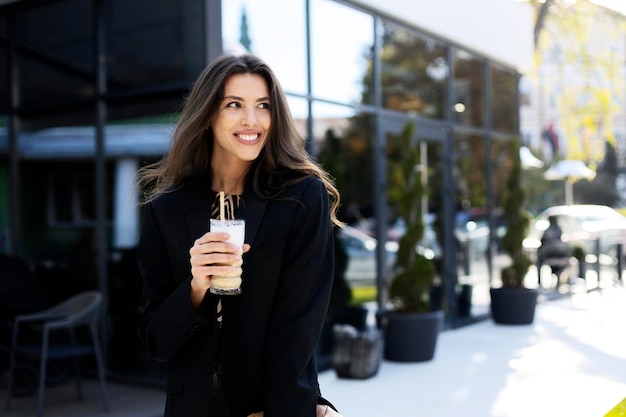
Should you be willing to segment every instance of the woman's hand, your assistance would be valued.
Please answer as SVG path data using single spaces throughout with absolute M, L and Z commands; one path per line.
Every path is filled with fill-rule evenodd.
M 194 309 L 198 309 L 207 291 L 211 287 L 210 280 L 212 275 L 229 273 L 236 267 L 242 265 L 242 255 L 250 249 L 250 244 L 244 244 L 242 248 L 226 242 L 230 236 L 226 233 L 218 232 L 207 232 L 195 241 L 193 247 L 189 250 L 192 277 L 191 288 L 192 305 Z
M 332 408 L 327 405 L 321 404 L 317 404 L 316 409 L 316 417 L 343 417 L 339 413 Z M 264 417 L 264 412 L 257 412 L 252 414 L 248 415 L 248 417 Z

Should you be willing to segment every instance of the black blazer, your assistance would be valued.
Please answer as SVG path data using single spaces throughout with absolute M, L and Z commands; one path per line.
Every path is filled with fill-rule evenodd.
M 223 296 L 222 361 L 224 391 L 234 417 L 244 417 L 253 412 L 264 411 L 266 417 L 314 416 L 319 389 L 314 351 L 326 314 L 333 276 L 334 253 L 328 196 L 324 185 L 319 179 L 308 177 L 297 184 L 287 187 L 278 199 L 260 199 L 247 184 L 242 197 L 246 220 L 246 241 L 252 248 L 244 256 L 241 296 Z M 210 179 L 204 178 L 189 182 L 177 190 L 163 194 L 145 207 L 138 251 L 138 264 L 143 277 L 143 312 L 139 330 L 141 340 L 153 356 L 168 363 L 167 399 L 164 416 L 189 417 L 210 415 L 210 377 L 215 365 L 215 314 L 218 298 L 210 293 L 205 297 L 200 315 L 191 308 L 189 250 L 196 239 L 207 231 L 210 213 Z

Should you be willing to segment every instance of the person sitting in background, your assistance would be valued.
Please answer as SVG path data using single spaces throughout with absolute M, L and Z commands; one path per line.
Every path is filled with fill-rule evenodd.
M 550 266 L 552 273 L 559 277 L 568 264 L 572 251 L 568 244 L 562 240 L 562 230 L 559 225 L 557 216 L 553 215 L 548 217 L 549 223 L 549 227 L 545 230 L 541 240 L 541 246 L 539 249 L 539 257 L 540 265 L 546 264 L 546 265 Z

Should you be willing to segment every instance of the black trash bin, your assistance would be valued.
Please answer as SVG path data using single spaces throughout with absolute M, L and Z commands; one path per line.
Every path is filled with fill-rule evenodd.
M 333 366 L 339 378 L 362 379 L 367 379 L 377 374 L 382 357 L 383 347 L 383 341 L 381 329 L 376 328 L 371 328 L 360 331 L 355 327 L 347 324 L 338 324 L 333 327 L 334 344 L 333 353 Z

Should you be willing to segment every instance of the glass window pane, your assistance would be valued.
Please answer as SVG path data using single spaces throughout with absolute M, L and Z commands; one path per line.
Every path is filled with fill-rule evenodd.
M 494 259 L 505 259 L 508 261 L 510 258 L 503 249 L 502 243 L 502 239 L 506 231 L 506 223 L 504 218 L 502 202 L 504 195 L 507 190 L 507 183 L 512 168 L 511 149 L 511 141 L 497 138 L 492 139 L 491 166 L 494 180 L 493 183 L 493 190 L 495 206 L 494 218 L 495 228 L 494 239 L 497 252 Z M 494 272 L 493 277 L 496 280 L 500 280 L 500 272 L 505 265 L 503 261 L 493 263 L 493 268 Z M 548 182 L 541 178 L 538 183 L 544 184 Z
M 11 224 L 10 193 L 9 189 L 10 179 L 9 168 L 8 164 L 2 163 L 0 166 L 0 195 L 5 196 L 0 201 L 0 252 L 4 253 L 8 253 L 11 247 Z M 5 118 L 1 115 L 0 115 L 0 120 Z
M 348 223 L 348 227 L 339 233 L 339 238 L 348 256 L 344 277 L 350 287 L 365 286 L 375 287 L 376 283 L 377 260 L 376 255 L 376 241 L 373 236 L 372 185 L 371 139 L 374 131 L 372 116 L 364 114 L 347 114 L 346 108 L 317 102 L 313 106 L 313 114 L 314 132 L 317 148 L 319 152 L 317 159 L 330 173 L 335 179 L 336 186 L 341 194 L 342 202 L 338 216 Z
M 314 102 L 313 107 L 314 116 L 313 117 L 313 136 L 315 141 L 313 145 L 314 156 L 317 157 L 324 148 L 326 153 L 329 149 L 326 145 L 327 136 L 328 131 L 345 131 L 350 123 L 355 114 L 355 108 L 348 106 L 343 106 L 319 102 Z
M 73 220 L 74 216 L 74 212 L 73 208 L 74 202 L 73 195 L 74 185 L 73 178 L 69 175 L 58 174 L 51 178 L 51 184 L 50 197 L 52 205 L 52 223 L 63 222 L 69 222 Z
M 10 105 L 9 78 L 7 62 L 8 64 L 8 49 L 5 43 L 0 43 L 0 62 L 1 62 L 6 64 L 0 65 L 0 115 L 9 111 Z M 0 17 L 0 38 L 6 39 L 8 38 L 7 27 L 7 19 L 3 17 Z M 2 126 L 4 122 L 3 118 L 0 118 L 0 126 Z
M 95 189 L 95 182 L 93 176 L 83 175 L 79 175 L 75 178 L 76 186 L 76 196 L 78 207 L 77 206 L 78 211 L 77 216 L 79 221 L 84 220 L 96 220 L 96 215 L 95 198 L 93 190 Z
M 263 1 L 251 0 L 231 0 L 222 2 L 222 19 L 223 47 L 224 51 L 233 50 L 248 50 L 262 58 L 272 67 L 285 90 L 292 93 L 306 94 L 307 90 L 306 33 L 306 12 L 304 0 L 267 0 Z
M 364 103 L 369 104 L 373 103 L 371 66 L 374 37 L 374 25 L 372 16 L 361 12 L 333 1 L 325 0 L 313 0 L 311 4 L 312 68 L 312 92 L 314 96 L 345 103 Z
M 93 68 L 93 41 L 92 12 L 91 1 L 77 0 L 64 0 L 66 1 L 42 2 L 36 7 L 29 8 L 16 15 L 16 22 L 15 29 L 17 42 L 37 56 L 52 66 L 57 65 L 70 72 L 82 73 L 85 77 L 89 75 Z M 80 19 L 73 18 L 81 15 Z
M 19 54 L 20 66 L 20 108 L 37 107 L 48 105 L 58 107 L 64 104 L 75 102 L 82 102 L 93 97 L 95 91 L 93 80 L 88 78 L 78 77 L 60 67 L 27 55 Z
M 94 92 L 92 19 L 72 19 L 72 16 L 91 16 L 91 2 L 76 0 L 55 2 L 28 9 L 16 15 L 16 40 L 20 46 L 18 50 L 21 106 L 25 107 L 32 106 L 40 107 L 47 104 L 59 105 L 93 98 Z
M 459 285 L 468 284 L 473 285 L 472 298 L 472 314 L 482 313 L 487 313 L 488 306 L 484 302 L 489 299 L 490 273 L 488 260 L 490 251 L 490 223 L 487 202 L 487 184 L 485 171 L 487 160 L 485 141 L 483 136 L 456 134 L 455 141 L 456 163 L 454 169 L 454 177 L 456 192 L 457 209 L 455 221 L 454 235 L 457 246 L 457 267 L 458 281 Z
M 517 102 L 518 78 L 515 72 L 506 69 L 493 66 L 491 71 L 492 83 L 492 108 L 493 126 L 494 130 L 506 133 L 517 133 L 518 129 L 518 111 Z
M 293 118 L 299 133 L 304 138 L 308 138 L 308 101 L 302 98 L 291 96 L 287 96 L 288 105 Z
M 484 65 L 483 61 L 465 51 L 457 50 L 455 53 L 454 71 L 455 73 L 453 85 L 454 91 L 454 99 L 452 105 L 452 112 L 456 122 L 475 127 L 482 127 L 484 124 L 484 90 Z
M 331 173 L 335 177 L 337 186 L 342 196 L 341 218 L 349 223 L 353 223 L 372 215 L 372 193 L 373 175 L 371 142 L 374 132 L 373 117 L 369 115 L 356 113 L 348 114 L 345 107 L 315 102 L 313 108 L 314 135 L 319 152 L 317 158 Z
M 202 0 L 188 0 L 184 1 L 170 0 L 155 1 L 147 0 L 112 0 L 106 4 L 111 8 L 107 12 L 110 16 L 107 43 L 108 55 L 107 64 L 108 78 L 107 83 L 109 91 L 127 91 L 133 88 L 145 88 L 167 83 L 190 83 L 204 67 L 205 47 L 203 25 L 204 9 Z
M 446 49 L 444 44 L 433 39 L 417 34 L 391 22 L 384 22 L 383 26 L 381 59 L 382 63 L 382 99 L 384 107 L 394 110 L 442 119 L 444 115 L 444 106 L 446 94 L 446 80 L 448 76 L 449 68 L 446 58 Z
M 508 177 L 512 168 L 512 162 L 510 152 L 511 144 L 509 140 L 495 138 L 492 140 L 491 165 L 494 179 L 498 179 L 493 181 L 493 188 L 494 200 L 497 204 L 501 201 L 503 196 L 506 191 Z
M 420 198 L 419 214 L 422 218 L 424 229 L 421 242 L 417 249 L 427 258 L 440 261 L 443 255 L 441 248 L 442 233 L 440 219 L 436 215 L 441 213 L 442 182 L 443 172 L 442 146 L 440 142 L 428 141 L 416 131 L 413 146 L 419 149 L 419 162 L 414 168 L 414 181 L 421 181 L 424 187 L 423 192 Z M 388 234 L 389 239 L 397 242 L 405 234 L 407 221 L 399 212 L 399 206 L 406 194 L 404 189 L 408 180 L 403 172 L 402 159 L 403 155 L 400 140 L 400 134 L 389 132 L 387 136 L 386 143 L 388 186 L 388 211 L 390 220 Z
M 318 160 L 333 175 L 342 197 L 343 205 L 341 214 L 344 221 L 353 222 L 360 216 L 351 212 L 353 207 L 358 211 L 364 210 L 371 211 L 372 196 L 371 192 L 372 176 L 371 151 L 371 138 L 374 133 L 371 116 L 359 114 L 346 115 L 346 109 L 340 106 L 316 102 L 313 106 L 314 135 L 319 152 L 317 156 Z
M 92 164 L 72 164 L 71 169 L 58 163 L 52 163 L 39 169 L 48 178 L 47 203 L 46 211 L 49 225 L 54 227 L 63 225 L 70 226 L 92 225 L 97 220 L 95 186 L 95 175 Z M 113 195 L 113 170 L 110 163 L 106 170 L 105 195 Z M 107 220 L 112 219 L 112 210 L 113 204 L 112 199 L 106 198 L 105 215 Z M 25 183 L 27 187 L 30 181 L 37 181 L 41 174 L 29 176 Z M 34 212 L 45 209 L 38 205 Z

